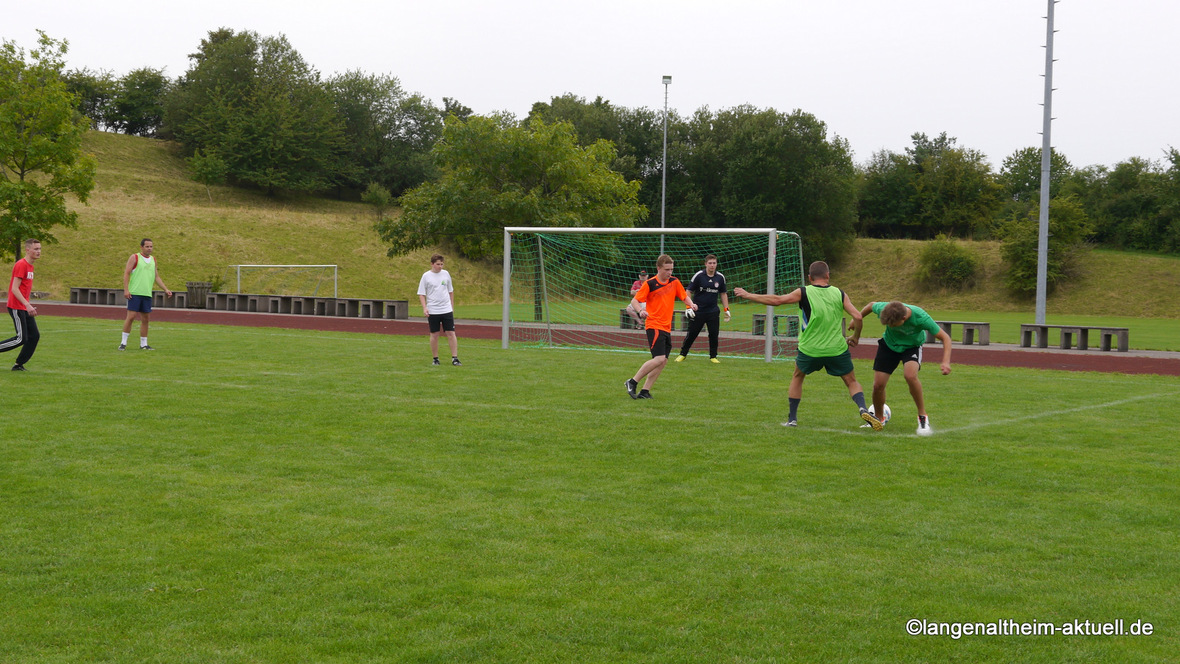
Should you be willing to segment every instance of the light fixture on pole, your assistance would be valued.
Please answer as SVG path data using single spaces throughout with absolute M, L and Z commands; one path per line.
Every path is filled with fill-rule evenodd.
M 662 174 L 661 201 L 661 228 L 665 228 L 666 192 L 667 170 L 667 129 L 668 107 L 668 87 L 672 80 L 671 76 L 666 75 L 661 79 L 665 88 L 665 95 L 663 131 L 663 151 Z M 664 254 L 664 236 L 661 234 L 660 253 Z

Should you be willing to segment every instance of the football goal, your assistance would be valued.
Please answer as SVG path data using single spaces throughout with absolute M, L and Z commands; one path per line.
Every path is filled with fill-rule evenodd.
M 331 286 L 331 297 L 338 297 L 338 265 L 230 265 L 230 278 L 235 286 L 235 293 L 249 293 L 273 295 L 291 295 L 321 297 L 328 297 L 327 290 Z
M 798 307 L 770 307 L 733 298 L 733 289 L 738 286 L 757 293 L 785 293 L 803 285 L 802 248 L 798 234 L 774 229 L 666 228 L 576 228 L 508 227 L 504 234 L 502 346 L 527 345 L 542 347 L 582 347 L 617 350 L 645 351 L 646 340 L 642 322 L 627 310 L 632 286 L 642 272 L 654 278 L 659 253 L 669 254 L 675 262 L 673 275 L 686 284 L 704 265 L 705 255 L 714 254 L 728 287 L 732 320 L 721 325 L 720 352 L 724 355 L 761 356 L 768 360 L 795 352 L 799 326 Z M 674 317 L 674 344 L 679 342 L 688 325 L 680 304 Z

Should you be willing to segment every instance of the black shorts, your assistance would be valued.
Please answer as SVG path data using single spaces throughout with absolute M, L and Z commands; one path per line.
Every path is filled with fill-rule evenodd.
M 138 312 L 146 314 L 150 313 L 152 309 L 152 302 L 153 298 L 151 296 L 133 295 L 127 302 L 127 310 L 133 312 Z
M 878 347 L 874 362 L 874 371 L 888 374 L 892 374 L 900 363 L 917 362 L 920 368 L 922 357 L 922 346 L 905 349 L 903 352 L 898 352 L 888 347 L 883 338 L 878 341 Z
M 648 328 L 646 332 L 647 339 L 652 358 L 661 357 L 669 357 L 672 349 L 672 340 L 670 332 Z
M 805 376 L 821 369 L 825 369 L 829 375 L 839 377 L 852 373 L 855 370 L 850 350 L 846 350 L 837 356 L 817 357 L 809 356 L 799 350 L 795 359 L 796 366 Z
M 437 333 L 441 330 L 452 333 L 455 329 L 453 312 L 449 312 L 444 314 L 434 314 L 428 315 L 428 319 L 429 329 L 431 333 Z

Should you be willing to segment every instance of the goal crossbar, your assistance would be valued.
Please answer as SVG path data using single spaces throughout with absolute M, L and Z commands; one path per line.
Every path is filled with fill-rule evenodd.
M 534 233 L 539 234 L 618 234 L 653 235 L 767 235 L 767 294 L 775 294 L 775 274 L 776 242 L 780 231 L 775 228 L 620 228 L 598 227 L 505 227 L 503 239 L 504 247 L 502 295 L 502 349 L 509 349 L 511 315 L 510 306 L 511 302 L 512 238 L 514 234 Z M 765 334 L 764 357 L 769 362 L 774 358 L 772 333 Z M 767 321 L 774 321 L 774 306 L 767 305 L 766 309 Z

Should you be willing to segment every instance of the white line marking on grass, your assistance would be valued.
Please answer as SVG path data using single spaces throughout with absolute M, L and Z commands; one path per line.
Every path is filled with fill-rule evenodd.
M 938 428 L 934 429 L 934 435 L 941 433 L 954 433 L 973 430 L 993 426 L 1007 425 L 1018 422 L 1029 421 L 1079 412 L 1115 407 L 1139 401 L 1175 396 L 1169 393 L 1156 393 L 1154 394 L 1141 395 L 1115 401 L 1097 404 L 1093 404 L 1017 417 L 1007 417 L 995 420 L 975 423 L 956 427 Z
M 1121 400 L 1040 413 L 1032 415 L 979 422 L 956 427 L 935 428 L 934 435 L 967 431 L 994 426 L 1006 425 L 1018 422 L 1054 417 L 1067 414 L 1120 406 L 1133 402 L 1173 396 L 1167 393 L 1156 393 L 1126 398 Z M 849 430 L 821 427 L 812 427 L 801 425 L 796 429 L 803 431 L 842 435 L 864 435 L 896 437 L 902 436 L 917 435 L 911 432 L 899 431 L 899 427 L 886 426 L 884 431 L 871 433 L 863 430 L 859 427 Z M 780 424 L 775 427 L 787 429 Z

